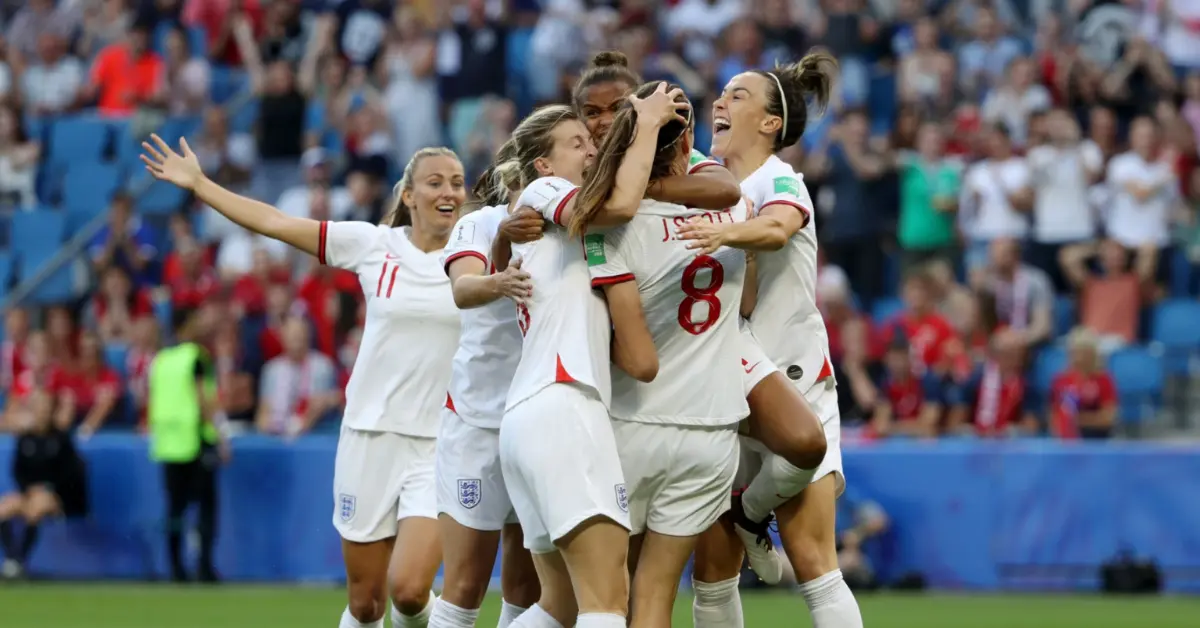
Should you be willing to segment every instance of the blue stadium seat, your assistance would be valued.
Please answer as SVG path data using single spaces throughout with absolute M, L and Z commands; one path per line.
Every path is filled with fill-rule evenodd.
M 51 123 L 48 152 L 48 156 L 51 161 L 64 164 L 82 161 L 100 161 L 108 141 L 111 127 L 108 121 L 93 115 L 81 115 L 61 118 Z
M 871 309 L 871 314 L 872 320 L 876 323 L 882 323 L 891 319 L 903 311 L 905 306 L 902 300 L 897 298 L 881 298 L 873 302 Z
M 512 96 L 517 107 L 518 115 L 524 116 L 532 109 L 535 103 L 529 89 L 528 76 L 530 56 L 531 42 L 533 29 L 529 28 L 515 29 L 509 33 L 506 43 L 506 64 L 507 82 Z
M 146 190 L 140 193 L 136 201 L 136 209 L 140 212 L 150 214 L 170 214 L 179 210 L 187 199 L 187 193 L 178 187 L 169 183 L 158 181 L 153 181 Z
M 1067 295 L 1060 295 L 1055 300 L 1053 317 L 1054 331 L 1055 336 L 1062 336 L 1068 334 L 1077 323 L 1077 311 L 1075 299 L 1071 296 Z
M 1032 389 L 1044 399 L 1048 393 L 1055 377 L 1066 369 L 1068 361 L 1067 351 L 1064 347 L 1054 345 L 1042 349 L 1036 356 L 1034 363 L 1032 378 Z
M 202 126 L 202 118 L 199 116 L 183 116 L 181 117 L 174 117 L 167 120 L 159 131 L 160 137 L 173 147 L 177 146 L 181 137 L 189 137 L 194 138 Z M 138 147 L 140 154 L 140 143 Z
M 1118 391 L 1121 419 L 1128 422 L 1138 422 L 1151 418 L 1161 403 L 1165 376 L 1164 361 L 1161 356 L 1155 354 L 1143 347 L 1132 346 L 1116 351 L 1109 357 L 1108 365 Z
M 12 256 L 6 252 L 0 252 L 0 301 L 7 297 L 9 287 L 12 281 L 13 269 Z
M 1186 297 L 1193 294 L 1192 286 L 1193 270 L 1192 261 L 1189 257 L 1186 247 L 1179 246 L 1171 249 L 1170 258 L 1160 263 L 1169 264 L 1169 292 L 1172 297 Z
M 40 281 L 28 295 L 29 301 L 41 305 L 60 304 L 69 302 L 77 296 L 74 278 L 74 262 L 68 262 Z M 51 261 L 59 253 L 58 247 L 22 256 L 19 279 L 23 282 L 37 275 L 44 265 Z
M 229 113 L 229 127 L 231 131 L 236 132 L 247 133 L 252 132 L 255 125 L 258 121 L 259 113 L 259 101 L 256 99 L 251 99 L 246 101 Z
M 1190 359 L 1200 350 L 1200 302 L 1188 299 L 1170 299 L 1159 304 L 1152 311 L 1150 337 L 1152 341 L 1161 345 L 1163 349 L 1168 373 L 1172 375 L 1183 375 L 1188 372 Z
M 244 71 L 215 65 L 212 69 L 211 82 L 211 98 L 217 104 L 224 104 L 234 96 L 249 87 L 248 77 Z
M 64 207 L 69 211 L 90 212 L 94 215 L 105 211 L 109 203 L 120 187 L 122 182 L 121 168 L 117 164 L 93 162 L 79 162 L 70 164 L 62 189 Z
M 50 209 L 41 208 L 30 212 L 21 212 L 13 215 L 12 222 L 10 250 L 20 258 L 23 274 L 27 256 L 47 252 L 56 253 L 64 239 L 66 228 L 66 217 L 64 213 Z

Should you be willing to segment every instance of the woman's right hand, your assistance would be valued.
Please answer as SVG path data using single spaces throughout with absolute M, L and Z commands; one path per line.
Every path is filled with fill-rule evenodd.
M 171 149 L 168 144 L 155 134 L 151 134 L 151 139 L 156 146 L 152 146 L 150 142 L 143 142 L 142 146 L 145 152 L 140 157 L 147 169 L 156 179 L 169 182 L 183 189 L 192 190 L 203 180 L 204 176 L 196 155 L 190 148 L 186 140 L 181 138 L 180 143 L 181 154 Z
M 504 271 L 493 275 L 499 291 L 502 296 L 507 297 L 520 304 L 532 295 L 533 286 L 529 272 L 521 270 L 522 258 L 516 258 L 511 261 Z
M 690 104 L 685 100 L 677 102 L 677 99 L 684 96 L 682 89 L 676 88 L 668 91 L 668 83 L 662 80 L 654 92 L 645 98 L 640 98 L 634 94 L 628 97 L 638 116 L 637 121 L 639 125 L 646 125 L 657 129 L 675 120 L 686 125 L 688 120 L 684 113 L 690 109 Z

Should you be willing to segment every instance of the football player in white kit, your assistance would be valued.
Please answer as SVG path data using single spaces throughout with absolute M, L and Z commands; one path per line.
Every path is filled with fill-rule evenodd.
M 513 247 L 513 259 L 521 259 L 534 284 L 532 295 L 518 306 L 518 323 L 524 335 L 521 359 L 509 394 L 500 437 L 501 459 L 506 483 L 543 586 L 541 600 L 513 623 L 514 627 L 624 628 L 628 599 L 628 497 L 608 414 L 610 343 L 612 360 L 637 379 L 652 380 L 657 371 L 657 358 L 634 291 L 633 300 L 607 303 L 590 286 L 581 233 L 589 227 L 616 226 L 632 219 L 645 192 L 659 129 L 671 121 L 682 121 L 676 92 L 668 93 L 665 84 L 646 98 L 631 98 L 629 106 L 638 112 L 637 129 L 628 145 L 616 147 L 623 155 L 605 189 L 587 182 L 581 190 L 584 168 L 596 155 L 587 130 L 569 107 L 545 107 L 521 123 L 513 134 L 518 156 L 512 166 L 498 166 L 508 181 L 528 182 L 516 205 L 539 210 L 549 223 L 541 240 Z
M 676 235 L 676 229 L 693 217 L 722 223 L 746 219 L 745 204 L 712 212 L 646 199 L 631 222 L 611 230 L 588 233 L 584 241 L 593 288 L 603 288 L 609 301 L 639 299 L 659 360 L 658 376 L 652 382 L 641 382 L 613 368 L 610 414 L 627 486 L 631 537 L 629 562 L 633 576 L 629 625 L 635 628 L 669 626 L 680 578 L 699 536 L 728 510 L 739 454 L 737 425 L 750 411 L 740 383 L 744 372 L 740 361 L 743 339 L 739 330 L 738 311 L 745 271 L 745 253 L 728 247 L 697 257 Z M 691 125 L 672 124 L 661 129 L 651 176 L 651 186 L 662 178 L 688 172 L 692 141 Z M 605 148 L 627 145 L 637 122 L 631 111 L 617 114 L 596 165 L 597 172 L 614 176 L 620 152 L 607 153 Z M 638 95 L 645 95 L 656 87 L 652 84 L 642 87 Z
M 769 71 L 748 71 L 732 78 L 714 105 L 713 151 L 741 181 L 743 193 L 752 204 L 754 217 L 742 223 L 726 225 L 695 220 L 679 230 L 700 254 L 727 246 L 757 251 L 756 302 L 748 324 L 769 357 L 790 378 L 823 423 L 828 451 L 815 471 L 797 468 L 763 448 L 747 442 L 739 475 L 758 472 L 732 514 L 743 529 L 761 526 L 775 509 L 780 535 L 817 628 L 861 628 L 862 618 L 855 599 L 838 570 L 835 535 L 835 503 L 844 486 L 840 446 L 840 422 L 824 324 L 815 302 L 817 247 L 811 200 L 799 174 L 774 154 L 799 140 L 805 130 L 809 100 L 821 108 L 827 103 L 836 62 L 826 53 L 811 53 L 797 63 Z M 693 609 L 697 628 L 742 626 L 736 583 L 741 554 L 727 550 L 735 540 L 721 537 L 719 525 L 701 542 L 694 576 L 699 583 Z
M 498 628 L 505 628 L 539 598 L 539 584 L 500 471 L 499 431 L 507 394 L 522 350 L 514 303 L 528 297 L 532 286 L 518 259 L 500 272 L 490 273 L 492 250 L 497 239 L 521 243 L 542 237 L 543 219 L 533 211 L 510 213 L 512 193 L 495 186 L 494 168 L 486 170 L 472 192 L 485 206 L 458 219 L 444 253 L 446 271 L 452 282 L 454 298 L 462 314 L 462 335 L 455 357 L 439 435 L 436 461 L 437 497 L 444 556 L 443 587 L 430 620 L 430 628 L 474 628 L 493 570 L 498 548 L 503 538 L 501 576 L 502 610 Z M 508 141 L 497 155 L 498 163 L 512 157 L 514 144 Z
M 341 536 L 347 573 L 349 602 L 339 624 L 340 628 L 382 627 L 391 597 L 393 627 L 426 626 L 435 600 L 430 590 L 441 559 L 433 467 L 439 418 L 451 372 L 451 359 L 459 340 L 460 320 L 440 258 L 466 194 L 462 165 L 452 151 L 442 148 L 421 149 L 409 162 L 395 190 L 397 206 L 381 226 L 362 222 L 321 222 L 286 215 L 274 207 L 230 192 L 205 177 L 185 139 L 178 154 L 155 135 L 154 146 L 144 142 L 146 168 L 157 178 L 190 190 L 202 201 L 246 229 L 290 244 L 317 257 L 320 263 L 352 270 L 358 275 L 367 301 L 365 332 L 347 392 L 347 404 L 335 462 L 333 523 Z M 411 219 L 412 227 L 399 226 Z

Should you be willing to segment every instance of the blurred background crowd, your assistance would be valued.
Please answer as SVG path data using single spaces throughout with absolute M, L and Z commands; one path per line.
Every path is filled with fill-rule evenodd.
M 697 146 L 709 146 L 711 101 L 734 74 L 795 59 L 816 45 L 833 51 L 842 66 L 836 103 L 784 157 L 803 172 L 815 202 L 823 262 L 818 288 L 839 376 L 846 432 L 865 438 L 975 434 L 1098 438 L 1189 430 L 1191 350 L 1200 348 L 1200 222 L 1200 0 L 410 0 L 0 0 L 0 290 L 6 314 L 0 363 L 6 427 L 15 428 L 25 413 L 43 410 L 84 437 L 100 429 L 136 429 L 145 410 L 146 366 L 167 337 L 171 308 L 202 306 L 218 322 L 212 343 L 224 412 L 245 429 L 290 438 L 311 430 L 335 430 L 361 333 L 362 300 L 357 280 L 230 223 L 171 187 L 151 183 L 136 161 L 138 139 L 155 129 L 172 143 L 186 134 L 211 178 L 298 216 L 377 221 L 399 171 L 417 148 L 445 144 L 459 153 L 471 177 L 480 172 L 521 116 L 540 103 L 568 101 L 572 83 L 597 50 L 620 49 L 641 76 L 682 84 L 698 109 Z M 53 404 L 21 403 L 41 390 Z

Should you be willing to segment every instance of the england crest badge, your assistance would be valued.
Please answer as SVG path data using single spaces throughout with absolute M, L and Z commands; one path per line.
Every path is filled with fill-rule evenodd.
M 339 502 L 338 507 L 340 519 L 344 522 L 348 522 L 353 519 L 356 511 L 356 500 L 355 496 L 343 493 L 339 495 Z
M 615 493 L 618 507 L 624 512 L 628 512 L 629 508 L 628 501 L 628 494 L 626 486 L 624 483 L 615 485 Z
M 472 509 L 480 503 L 481 499 L 481 481 L 478 479 L 458 479 L 458 496 L 460 504 L 465 508 Z

